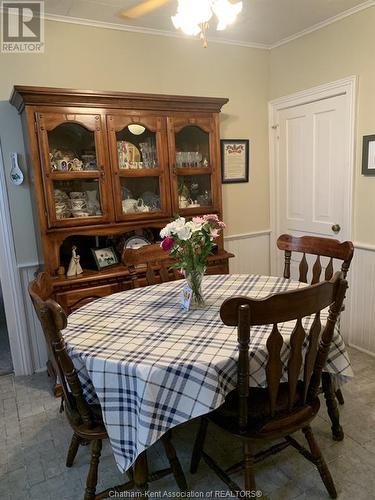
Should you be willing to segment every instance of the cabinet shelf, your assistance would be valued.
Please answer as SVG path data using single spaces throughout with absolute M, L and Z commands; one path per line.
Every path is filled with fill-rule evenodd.
M 122 177 L 159 177 L 161 174 L 161 169 L 159 168 L 144 168 L 142 169 L 122 169 L 118 171 L 119 176 Z
M 177 167 L 176 170 L 176 174 L 183 176 L 181 175 L 187 176 L 211 174 L 212 172 L 212 167 Z
M 100 171 L 96 171 L 79 171 L 71 172 L 73 171 L 63 172 L 51 172 L 46 174 L 46 177 L 52 180 L 65 180 L 88 179 L 95 179 L 100 177 L 101 173 Z

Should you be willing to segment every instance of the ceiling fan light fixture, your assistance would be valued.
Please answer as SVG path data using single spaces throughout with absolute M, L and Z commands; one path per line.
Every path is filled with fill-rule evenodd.
M 218 19 L 217 30 L 221 31 L 225 29 L 230 25 L 234 23 L 238 15 L 242 10 L 244 2 L 240 1 L 236 3 L 232 3 L 228 0 L 215 0 L 212 5 L 212 9 Z
M 177 12 L 175 16 L 171 16 L 172 22 L 175 28 L 182 30 L 185 34 L 193 36 L 199 35 L 205 48 L 207 45 L 206 31 L 209 26 L 208 24 L 214 13 L 218 20 L 217 30 L 223 30 L 235 21 L 238 14 L 242 11 L 243 4 L 242 0 L 233 4 L 228 0 L 178 0 Z

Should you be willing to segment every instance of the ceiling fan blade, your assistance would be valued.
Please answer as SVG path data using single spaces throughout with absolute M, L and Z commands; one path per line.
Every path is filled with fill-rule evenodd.
M 121 17 L 128 19 L 134 19 L 140 17 L 149 13 L 161 7 L 166 4 L 171 2 L 173 0 L 146 0 L 133 7 L 123 11 L 120 13 Z

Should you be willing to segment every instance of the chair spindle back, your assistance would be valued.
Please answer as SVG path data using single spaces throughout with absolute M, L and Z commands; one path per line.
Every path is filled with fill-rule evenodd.
M 284 368 L 281 353 L 284 342 L 279 329 L 279 324 L 294 320 L 294 327 L 290 337 L 290 345 L 286 371 L 288 399 L 287 407 L 282 410 L 291 412 L 295 407 L 313 401 L 318 393 L 322 371 L 326 362 L 337 318 L 340 312 L 348 283 L 343 279 L 342 273 L 337 272 L 333 279 L 304 288 L 272 295 L 263 299 L 254 299 L 240 296 L 226 299 L 220 309 L 221 320 L 227 325 L 238 327 L 239 357 L 238 368 L 239 420 L 240 429 L 245 429 L 247 424 L 249 400 L 249 346 L 252 326 L 272 325 L 272 330 L 267 339 L 268 360 L 266 366 L 266 374 L 270 415 L 275 416 L 277 409 L 277 401 Z M 321 336 L 321 311 L 330 306 L 328 317 Z M 313 319 L 310 326 L 306 332 L 303 319 L 313 315 Z M 297 391 L 300 374 L 303 367 L 302 391 Z M 307 336 L 307 348 L 304 353 L 303 346 Z
M 40 321 L 46 342 L 62 386 L 64 402 L 68 418 L 77 423 L 81 422 L 88 428 L 93 428 L 93 416 L 90 408 L 85 399 L 80 381 L 73 363 L 66 349 L 66 345 L 61 332 L 67 325 L 67 317 L 61 306 L 56 302 L 50 298 L 52 291 L 52 287 L 47 273 L 42 272 L 29 286 L 29 293 L 37 315 Z
M 180 277 L 175 269 L 169 269 L 169 267 L 173 262 L 169 254 L 162 250 L 159 244 L 150 244 L 137 249 L 124 249 L 122 256 L 122 263 L 128 267 L 134 288 L 137 288 L 141 286 L 141 281 L 136 269 L 142 266 L 146 266 L 146 273 L 145 275 L 147 284 L 152 285 L 179 279 Z
M 285 252 L 284 278 L 289 279 L 291 275 L 290 270 L 292 252 L 302 253 L 303 255 L 299 265 L 299 281 L 306 283 L 308 282 L 307 277 L 309 269 L 306 255 L 315 255 L 316 257 L 312 270 L 312 277 L 311 284 L 318 283 L 321 279 L 322 270 L 321 257 L 328 257 L 329 261 L 325 269 L 324 278 L 327 281 L 331 279 L 334 272 L 333 263 L 333 259 L 342 260 L 341 270 L 345 279 L 353 257 L 354 249 L 352 242 L 346 241 L 341 243 L 337 240 L 329 238 L 306 236 L 299 237 L 283 234 L 277 239 L 277 247 Z

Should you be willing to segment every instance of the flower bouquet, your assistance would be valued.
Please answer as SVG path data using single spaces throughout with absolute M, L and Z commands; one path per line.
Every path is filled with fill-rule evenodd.
M 161 243 L 161 248 L 170 254 L 176 261 L 175 268 L 179 269 L 181 274 L 184 275 L 192 291 L 191 307 L 196 308 L 202 308 L 205 304 L 202 292 L 202 280 L 206 269 L 208 256 L 211 254 L 215 245 L 215 241 L 219 236 L 220 230 L 226 227 L 216 214 L 210 214 L 199 217 L 195 217 L 190 221 L 186 221 L 184 217 L 178 217 L 161 230 L 160 235 L 163 239 Z

